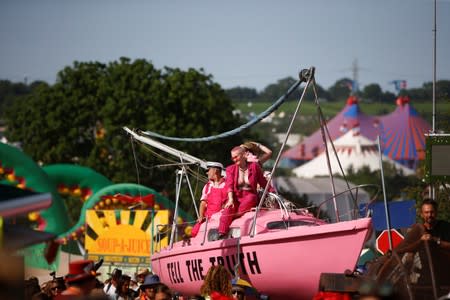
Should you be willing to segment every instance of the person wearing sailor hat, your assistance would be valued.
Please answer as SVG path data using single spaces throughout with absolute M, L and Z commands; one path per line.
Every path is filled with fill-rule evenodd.
M 219 162 L 208 161 L 207 163 L 206 161 L 206 167 L 208 171 L 211 168 L 216 168 L 222 170 L 224 169 L 223 164 Z
M 202 223 L 204 222 L 206 218 L 210 218 L 213 214 L 219 212 L 222 208 L 227 199 L 227 195 L 225 185 L 225 178 L 221 175 L 224 168 L 221 162 L 208 161 L 206 162 L 208 181 L 203 188 L 202 193 L 200 200 L 199 216 L 198 217 L 197 222 L 192 229 L 191 236 L 194 237 L 198 234 Z

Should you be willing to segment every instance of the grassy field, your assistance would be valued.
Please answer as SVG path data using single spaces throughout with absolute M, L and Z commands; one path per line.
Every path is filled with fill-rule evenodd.
M 394 111 L 396 107 L 396 104 L 376 103 L 359 103 L 362 112 L 369 115 L 382 115 Z M 272 103 L 265 102 L 263 103 L 253 103 L 251 107 L 243 103 L 237 103 L 236 106 L 244 113 L 253 112 L 257 114 L 267 109 Z M 336 114 L 345 107 L 345 101 L 339 102 L 324 102 L 320 103 L 322 111 L 327 115 L 334 115 Z M 310 101 L 305 101 L 301 103 L 300 114 L 305 115 L 312 115 L 316 114 L 316 105 Z M 419 102 L 421 103 L 413 103 L 412 105 L 420 114 L 427 115 L 431 115 L 432 111 L 432 103 Z M 278 113 L 282 111 L 288 114 L 293 113 L 297 105 L 297 102 L 285 102 L 277 111 Z M 448 114 L 450 111 L 450 102 L 436 103 L 436 110 L 439 112 Z

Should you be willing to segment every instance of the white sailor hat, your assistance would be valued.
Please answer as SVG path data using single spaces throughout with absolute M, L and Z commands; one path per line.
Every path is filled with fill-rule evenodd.
M 223 165 L 221 163 L 217 162 L 208 161 L 207 163 L 206 161 L 206 167 L 207 169 L 212 168 L 218 168 L 222 170 L 224 169 Z

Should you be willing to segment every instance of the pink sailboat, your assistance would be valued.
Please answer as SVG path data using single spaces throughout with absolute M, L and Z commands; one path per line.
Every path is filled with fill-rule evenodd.
M 210 266 L 217 264 L 223 264 L 231 270 L 236 270 L 240 277 L 248 281 L 260 292 L 267 295 L 272 299 L 311 299 L 318 290 L 320 273 L 342 273 L 347 270 L 353 270 L 356 264 L 364 243 L 371 233 L 371 219 L 367 218 L 333 223 L 327 223 L 302 210 L 262 209 L 257 216 L 255 233 L 252 237 L 252 226 L 255 212 L 249 212 L 232 222 L 230 237 L 222 240 L 215 240 L 219 221 L 220 213 L 215 214 L 208 222 L 203 223 L 198 235 L 188 241 L 180 241 L 157 252 L 152 257 L 152 270 L 160 276 L 162 281 L 168 283 L 172 289 L 184 295 L 198 295 L 204 277 Z
M 298 209 L 290 202 L 275 194 L 268 192 L 268 186 L 264 187 L 259 205 L 233 221 L 228 236 L 223 239 L 218 239 L 218 228 L 221 211 L 215 214 L 201 225 L 199 232 L 196 236 L 177 240 L 180 224 L 177 224 L 178 191 L 172 224 L 160 224 L 166 228 L 171 228 L 169 245 L 163 248 L 157 248 L 151 257 L 152 271 L 160 276 L 161 280 L 173 290 L 185 296 L 198 294 L 208 269 L 215 264 L 221 264 L 227 267 L 235 276 L 246 280 L 261 293 L 267 295 L 272 299 L 311 299 L 318 292 L 320 275 L 324 273 L 341 273 L 354 270 L 364 244 L 372 233 L 372 225 L 370 217 L 357 218 L 359 187 L 350 188 L 346 191 L 350 196 L 335 192 L 332 175 L 330 174 L 333 197 L 319 206 L 319 210 L 326 211 L 329 216 L 328 222 L 313 215 L 305 208 Z M 204 161 L 165 145 L 148 137 L 148 134 L 138 134 L 125 127 L 124 129 L 136 140 L 180 158 L 180 167 L 177 182 L 189 181 L 186 175 L 186 164 L 195 163 L 202 167 L 206 167 Z M 305 92 L 310 83 L 314 81 L 314 68 L 300 72 L 300 80 L 287 92 L 286 97 L 303 81 L 307 82 L 302 95 L 271 173 L 274 173 Z M 347 201 L 343 206 L 339 201 L 343 199 Z

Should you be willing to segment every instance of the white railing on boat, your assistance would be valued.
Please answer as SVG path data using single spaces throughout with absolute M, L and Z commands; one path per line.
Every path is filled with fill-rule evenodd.
M 380 186 L 373 184 L 362 184 L 350 188 L 334 195 L 334 196 L 327 199 L 320 203 L 317 207 L 316 218 L 321 218 L 320 214 L 323 212 L 322 207 L 329 202 L 333 201 L 333 205 L 335 205 L 334 201 L 335 201 L 341 196 L 349 193 L 351 197 L 353 206 L 344 214 L 339 215 L 339 219 L 345 216 L 350 216 L 349 220 L 357 219 L 359 215 L 359 204 L 365 204 L 364 212 L 364 216 L 369 216 L 369 212 L 368 210 L 369 204 L 376 200 L 380 191 Z M 376 190 L 373 194 L 372 199 L 365 203 L 358 203 L 358 199 L 359 191 L 369 188 L 373 188 Z M 356 191 L 354 195 L 352 191 Z

